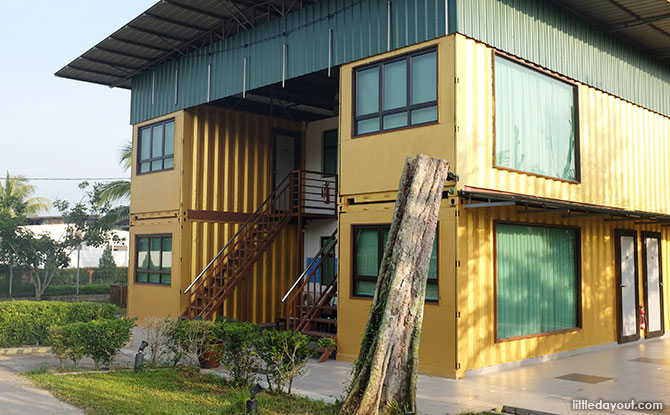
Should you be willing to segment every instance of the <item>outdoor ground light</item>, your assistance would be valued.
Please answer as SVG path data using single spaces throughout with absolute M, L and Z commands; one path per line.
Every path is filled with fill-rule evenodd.
M 246 415 L 258 415 L 258 404 L 256 400 L 255 401 L 255 396 L 264 389 L 257 383 L 250 391 L 251 397 L 246 403 Z
M 144 363 L 144 352 L 145 348 L 149 345 L 145 340 L 143 340 L 138 350 L 138 352 L 135 357 L 134 372 L 138 372 L 142 371 Z

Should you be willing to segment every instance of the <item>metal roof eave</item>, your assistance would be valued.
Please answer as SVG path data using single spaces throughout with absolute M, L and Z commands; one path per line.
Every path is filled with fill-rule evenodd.
M 171 58 L 182 55 L 228 36 L 245 31 L 253 27 L 317 2 L 317 0 L 295 1 L 286 5 L 285 1 L 277 0 L 249 1 L 233 0 L 162 0 L 157 3 L 55 73 L 56 76 L 115 87 L 130 88 L 132 77 Z
M 635 221 L 639 224 L 662 224 L 670 226 L 670 215 L 666 214 L 629 210 L 625 209 L 593 205 L 575 202 L 543 198 L 539 197 L 495 191 L 468 188 L 457 192 L 459 196 L 466 200 L 464 208 L 478 208 L 512 206 L 523 207 L 517 213 L 524 214 L 547 213 L 563 213 L 564 218 L 604 217 L 606 221 Z

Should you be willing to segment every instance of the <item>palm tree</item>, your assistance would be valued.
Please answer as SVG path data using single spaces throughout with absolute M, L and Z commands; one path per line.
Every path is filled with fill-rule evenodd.
M 32 197 L 36 190 L 35 185 L 29 184 L 25 176 L 20 175 L 12 176 L 7 170 L 4 183 L 0 179 L 0 211 L 6 212 L 12 216 L 24 215 L 29 216 L 33 216 L 43 211 L 47 211 L 50 206 L 49 200 L 42 197 Z
M 97 187 L 100 197 L 103 202 L 127 202 L 130 198 L 130 180 L 118 180 L 110 182 L 98 184 Z M 130 141 L 121 147 L 121 155 L 120 164 L 127 173 L 130 170 L 132 162 L 132 142 Z

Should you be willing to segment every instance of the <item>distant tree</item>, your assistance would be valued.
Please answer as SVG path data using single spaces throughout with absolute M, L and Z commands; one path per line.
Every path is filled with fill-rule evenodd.
M 112 203 L 115 202 L 128 202 L 130 199 L 130 180 L 118 180 L 105 183 L 96 183 L 97 188 L 103 201 Z M 125 172 L 129 172 L 132 165 L 132 142 L 130 141 L 122 146 L 121 151 L 120 165 L 122 166 Z
M 41 212 L 49 210 L 49 200 L 42 197 L 32 197 L 36 189 L 34 185 L 29 184 L 25 176 L 19 175 L 11 176 L 7 170 L 5 179 L 0 181 L 0 211 L 6 212 L 10 215 L 15 216 L 28 215 L 26 216 L 36 215 Z
M 30 277 L 35 289 L 35 299 L 39 300 L 61 268 L 68 267 L 70 255 L 83 244 L 95 247 L 103 246 L 119 239 L 113 232 L 115 224 L 115 217 L 109 215 L 111 208 L 109 202 L 102 202 L 98 193 L 94 187 L 93 191 L 85 192 L 85 200 L 75 204 L 59 200 L 54 202 L 54 206 L 61 212 L 66 224 L 66 230 L 64 236 L 57 240 L 46 234 L 42 235 L 36 235 L 25 227 L 25 218 L 12 216 L 6 212 L 0 214 L 0 236 L 2 240 L 2 261 L 11 256 L 14 265 L 23 269 Z M 79 185 L 85 191 L 89 184 L 85 182 Z
M 10 229 L 23 224 L 26 215 L 36 215 L 41 212 L 49 209 L 49 203 L 48 199 L 41 197 L 32 197 L 36 189 L 34 185 L 29 184 L 25 176 L 19 175 L 12 176 L 7 170 L 5 179 L 0 181 L 0 215 L 4 215 L 0 220 L 4 221 L 5 232 L 10 232 L 5 234 L 5 241 L 4 248 L 0 242 L 0 262 L 8 266 L 9 272 L 9 296 L 12 297 L 12 290 L 14 270 L 17 265 L 17 261 L 13 252 L 9 247 L 12 242 Z
M 98 268 L 94 275 L 96 282 L 106 282 L 111 281 L 115 278 L 116 272 L 117 267 L 112 254 L 112 250 L 110 245 L 108 244 L 103 251 L 98 263 Z

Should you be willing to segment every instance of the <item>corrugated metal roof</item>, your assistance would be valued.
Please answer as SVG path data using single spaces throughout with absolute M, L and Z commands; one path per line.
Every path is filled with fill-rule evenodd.
M 497 0 L 449 0 L 457 2 L 457 28 L 458 32 L 528 61 L 666 116 L 670 116 L 670 66 L 662 61 L 656 52 L 649 52 L 650 48 L 660 52 L 665 45 L 670 48 L 670 39 L 654 42 L 650 32 L 638 39 L 648 43 L 648 48 L 634 44 L 632 38 L 618 39 L 615 34 L 602 30 L 604 23 L 594 24 L 592 19 L 580 17 L 574 14 L 578 7 L 581 14 L 602 12 L 601 22 L 623 21 L 627 12 L 619 7 L 609 7 L 614 2 L 625 3 L 623 0 Z M 632 0 L 628 3 L 654 3 L 663 7 L 653 10 L 670 9 L 670 5 L 664 0 Z M 637 29 L 628 28 L 628 33 L 643 27 L 639 24 Z
M 178 110 L 227 97 L 326 69 L 374 55 L 445 35 L 445 0 L 422 0 L 392 1 L 390 11 L 391 31 L 388 39 L 388 0 L 321 0 L 318 4 L 314 4 L 259 26 L 215 42 L 197 50 L 166 62 L 133 78 L 133 91 L 131 99 L 131 123 L 136 123 Z
M 553 0 L 558 4 L 580 15 L 597 24 L 607 31 L 645 50 L 657 58 L 666 60 L 670 59 L 670 2 L 662 0 Z
M 252 28 L 311 4 L 318 3 L 318 0 L 285 1 L 279 0 L 254 1 L 250 0 L 162 0 L 105 39 L 57 72 L 56 76 L 106 85 L 113 87 L 130 88 L 132 77 L 151 67 L 169 59 L 180 56 L 216 41 Z

